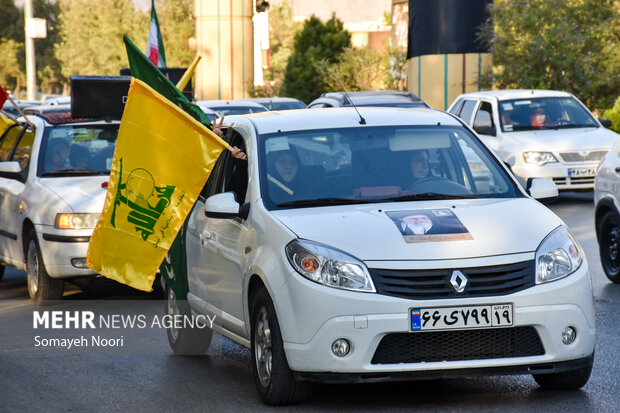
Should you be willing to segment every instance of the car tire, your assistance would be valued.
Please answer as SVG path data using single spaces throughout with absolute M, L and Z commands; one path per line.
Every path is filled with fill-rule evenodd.
M 167 328 L 167 335 L 170 347 L 178 355 L 202 355 L 206 353 L 211 343 L 212 337 L 212 330 L 206 326 L 202 327 L 192 326 L 181 328 L 175 328 L 173 324 Z M 166 284 L 165 291 L 166 296 L 165 307 L 165 312 L 166 316 L 179 317 L 183 315 L 178 305 L 174 291 Z
M 27 236 L 26 253 L 26 267 L 28 292 L 30 297 L 36 305 L 42 305 L 45 301 L 56 300 L 61 300 L 63 296 L 64 286 L 64 281 L 61 279 L 55 279 L 50 277 L 47 272 L 45 266 L 38 241 L 34 231 L 30 231 Z
M 269 405 L 282 405 L 298 403 L 302 401 L 308 396 L 310 388 L 309 383 L 297 381 L 288 364 L 284 350 L 282 337 L 273 303 L 265 288 L 260 288 L 253 297 L 251 308 L 251 351 L 254 380 L 261 399 L 265 403 Z
M 3 277 L 5 272 L 5 265 L 1 264 L 0 265 L 0 279 L 1 281 Z
M 616 211 L 609 211 L 604 215 L 599 224 L 598 239 L 601 263 L 605 273 L 609 280 L 615 283 L 620 283 L 620 217 Z
M 533 374 L 534 379 L 544 390 L 575 390 L 584 386 L 587 382 L 591 374 L 592 364 L 575 370 L 563 372 L 546 374 Z

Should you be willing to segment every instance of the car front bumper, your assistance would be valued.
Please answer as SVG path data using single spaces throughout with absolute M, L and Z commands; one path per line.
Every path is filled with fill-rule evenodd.
M 541 369 L 557 369 L 558 363 L 571 362 L 579 363 L 593 354 L 595 333 L 594 314 L 590 279 L 586 262 L 580 269 L 563 279 L 529 288 L 510 295 L 487 297 L 428 300 L 409 300 L 371 293 L 362 293 L 339 290 L 319 285 L 293 273 L 284 287 L 277 293 L 274 301 L 283 337 L 287 360 L 292 370 L 301 373 L 310 373 L 304 378 L 321 377 L 321 373 L 354 374 L 349 379 L 356 381 L 358 377 L 390 377 L 408 373 L 430 377 L 444 377 L 463 370 L 482 372 L 489 369 L 505 373 L 515 369 L 521 372 L 534 371 L 537 365 Z M 528 356 L 436 361 L 373 363 L 373 358 L 382 339 L 390 334 L 412 335 L 432 332 L 410 332 L 410 308 L 452 307 L 501 303 L 512 303 L 514 313 L 513 326 L 504 329 L 531 327 L 536 331 L 544 350 L 542 354 Z M 337 357 L 331 352 L 332 343 L 339 338 L 347 339 L 352 347 L 346 357 Z M 578 331 L 575 341 L 568 345 L 562 344 L 562 331 L 568 325 Z M 448 337 L 452 334 L 469 330 L 444 330 Z
M 586 190 L 594 188 L 595 173 L 598 163 L 589 162 L 572 165 L 560 163 L 552 163 L 541 166 L 526 164 L 514 164 L 511 168 L 521 184 L 525 187 L 526 183 L 529 178 L 544 178 L 553 181 L 559 190 Z M 584 175 L 574 176 L 576 174 L 568 172 L 589 170 L 593 172 Z
M 90 237 L 92 234 L 92 230 L 84 230 L 66 231 L 62 232 L 46 226 L 38 226 L 36 229 L 38 236 L 38 240 L 46 270 L 51 278 L 72 278 L 82 276 L 95 275 L 96 273 L 88 268 L 78 263 L 84 263 L 87 255 Z

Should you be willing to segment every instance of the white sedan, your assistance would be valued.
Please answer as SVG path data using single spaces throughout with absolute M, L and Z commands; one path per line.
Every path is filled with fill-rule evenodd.
M 618 135 L 604 126 L 576 97 L 569 93 L 549 90 L 500 90 L 468 93 L 458 96 L 447 111 L 458 116 L 478 133 L 483 141 L 497 153 L 525 187 L 528 178 L 537 177 L 551 180 L 557 185 L 559 190 L 588 190 L 593 188 L 597 165 L 614 143 Z M 604 120 L 605 125 L 610 126 L 609 120 Z
M 251 349 L 254 379 L 261 398 L 269 405 L 296 402 L 307 392 L 307 381 L 358 382 L 488 374 L 531 374 L 541 386 L 554 389 L 575 389 L 584 385 L 590 376 L 595 342 L 595 325 L 590 275 L 584 253 L 562 221 L 536 199 L 549 202 L 558 196 L 556 185 L 544 179 L 533 179 L 525 191 L 473 132 L 452 115 L 429 109 L 361 108 L 340 108 L 301 110 L 225 117 L 225 126 L 233 129 L 230 144 L 246 150 L 248 161 L 233 158 L 226 150 L 219 158 L 189 220 L 186 238 L 189 303 L 194 316 L 216 318 L 212 329 Z M 168 338 L 175 353 L 202 353 L 209 347 L 210 330 L 195 326 L 170 326 Z M 180 313 L 174 292 L 167 287 L 168 311 L 172 315 Z M 475 177 L 484 171 L 484 183 Z M 477 172 L 469 168 L 475 159 Z
M 96 274 L 86 267 L 86 254 L 90 237 L 103 207 L 117 136 L 119 121 L 73 119 L 67 107 L 67 111 L 51 112 L 28 116 L 35 129 L 25 124 L 11 126 L 0 138 L 0 275 L 4 270 L 4 265 L 10 265 L 26 271 L 29 296 L 38 304 L 46 300 L 56 300 L 63 297 L 64 279 Z

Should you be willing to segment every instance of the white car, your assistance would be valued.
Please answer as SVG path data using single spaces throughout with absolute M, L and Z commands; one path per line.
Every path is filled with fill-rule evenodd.
M 614 283 L 620 283 L 620 167 L 620 139 L 601 161 L 596 177 L 594 191 L 595 215 L 595 226 L 599 248 L 601 263 L 606 276 Z
M 521 184 L 525 186 L 529 178 L 534 177 L 546 178 L 557 184 L 559 190 L 592 190 L 597 165 L 614 143 L 618 135 L 605 127 L 611 126 L 609 120 L 599 121 L 592 114 L 581 102 L 570 93 L 547 90 L 499 90 L 468 93 L 458 96 L 447 111 L 462 119 L 477 132 L 485 144 L 492 148 L 518 178 Z
M 196 101 L 196 104 L 200 107 L 210 109 L 217 112 L 218 116 L 224 116 L 245 114 L 258 113 L 268 111 L 266 107 L 258 103 L 245 100 L 213 100 L 209 101 Z
M 227 150 L 220 156 L 189 219 L 186 244 L 189 289 L 188 302 L 195 317 L 215 319 L 214 330 L 251 349 L 255 382 L 261 398 L 268 404 L 285 404 L 302 398 L 308 381 L 355 382 L 495 374 L 531 374 L 543 388 L 576 389 L 587 383 L 592 366 L 595 337 L 595 323 L 590 275 L 584 254 L 564 223 L 540 202 L 557 198 L 558 192 L 553 182 L 533 178 L 527 193 L 471 131 L 452 115 L 431 109 L 359 108 L 364 125 L 353 108 L 285 111 L 225 118 L 225 126 L 233 128 L 231 143 L 247 152 L 248 161 L 234 159 Z M 179 354 L 206 351 L 211 333 L 197 325 L 176 326 L 167 332 L 172 349 Z M 479 185 L 468 165 L 474 156 L 488 179 Z M 167 287 L 168 314 L 180 314 L 174 292 Z
M 86 267 L 86 254 L 90 237 L 103 207 L 119 124 L 119 120 L 107 121 L 100 119 L 72 119 L 69 110 L 62 112 L 51 112 L 28 116 L 35 130 L 25 124 L 11 126 L 0 138 L 0 275 L 6 264 L 27 271 L 27 282 L 29 295 L 36 303 L 63 298 L 64 279 L 96 274 Z

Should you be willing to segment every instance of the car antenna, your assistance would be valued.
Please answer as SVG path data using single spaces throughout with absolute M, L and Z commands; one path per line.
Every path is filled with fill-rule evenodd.
M 330 75 L 334 77 L 334 78 L 338 83 L 345 94 L 346 97 L 354 108 L 360 118 L 359 124 L 365 125 L 366 123 L 365 119 L 362 116 L 358 110 L 354 103 L 350 98 L 347 92 L 337 77 L 332 72 L 327 69 L 326 70 Z

